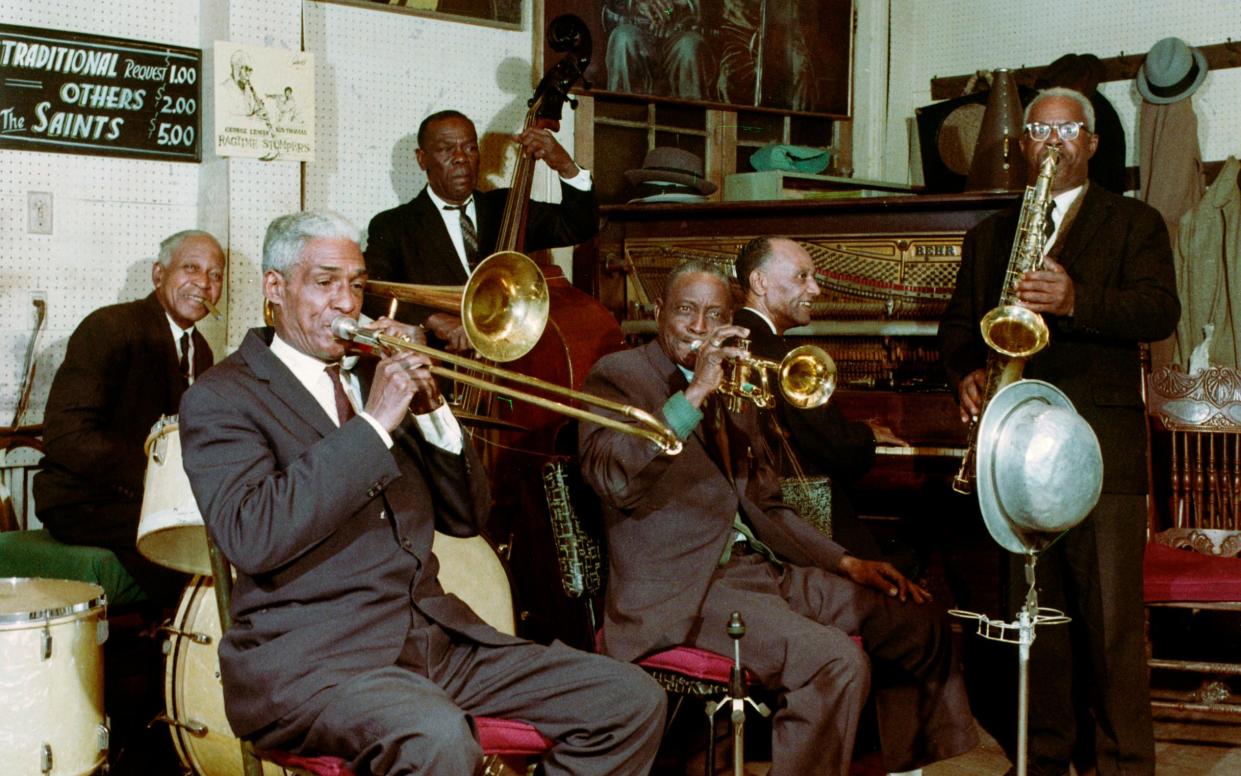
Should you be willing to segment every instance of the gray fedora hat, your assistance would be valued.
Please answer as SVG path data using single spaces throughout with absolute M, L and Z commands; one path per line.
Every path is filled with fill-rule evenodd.
M 633 185 L 645 182 L 679 184 L 693 188 L 703 195 L 709 195 L 718 188 L 715 184 L 704 178 L 704 163 L 701 157 L 689 151 L 672 147 L 656 147 L 647 152 L 641 169 L 629 170 L 624 173 L 626 180 Z
M 1152 46 L 1137 74 L 1136 83 L 1138 91 L 1146 101 L 1155 104 L 1171 104 L 1191 95 L 1199 88 L 1207 74 L 1208 66 L 1202 53 L 1175 36 L 1160 40 Z
M 1101 495 L 1103 468 L 1100 446 L 1091 427 L 1075 410 L 1065 394 L 1047 382 L 1026 379 L 1015 382 L 998 391 L 988 403 L 978 429 L 977 468 L 977 491 L 984 522 L 993 539 L 1011 553 L 1032 554 L 1046 547 L 1060 533 L 1078 524 L 1092 509 Z

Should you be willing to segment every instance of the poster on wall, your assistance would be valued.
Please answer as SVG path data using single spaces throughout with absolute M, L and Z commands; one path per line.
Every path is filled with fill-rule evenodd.
M 314 77 L 313 55 L 309 52 L 241 45 L 218 40 L 215 44 L 215 69 L 219 82 L 215 84 L 215 152 L 221 156 L 256 158 L 263 160 L 314 161 Z
M 0 148 L 35 151 L 193 162 L 201 160 L 200 121 L 202 50 L 88 34 L 0 24 Z
M 847 117 L 851 109 L 853 0 L 544 0 L 543 31 L 555 17 L 569 12 L 580 17 L 590 29 L 595 51 L 585 79 L 593 84 L 590 93 L 630 95 L 662 101 L 698 103 L 705 106 Z M 544 43 L 545 67 L 561 58 Z

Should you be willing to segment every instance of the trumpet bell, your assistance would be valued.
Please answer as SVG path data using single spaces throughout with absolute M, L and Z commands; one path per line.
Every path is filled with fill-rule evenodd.
M 831 356 L 822 349 L 813 345 L 802 345 L 789 352 L 780 364 L 779 381 L 782 394 L 790 404 L 800 409 L 819 407 L 828 402 L 837 385 L 837 368 Z
M 1026 308 L 1015 305 L 1001 305 L 989 311 L 980 323 L 983 338 L 992 349 L 1004 355 L 1014 358 L 1023 358 L 1031 356 L 1042 350 L 1049 343 L 1049 330 L 1041 315 Z
M 549 315 L 549 292 L 543 273 L 530 258 L 518 252 L 502 251 L 491 255 L 476 267 L 464 289 L 461 301 L 461 318 L 470 343 L 480 356 L 498 362 L 514 361 L 528 353 L 541 337 Z

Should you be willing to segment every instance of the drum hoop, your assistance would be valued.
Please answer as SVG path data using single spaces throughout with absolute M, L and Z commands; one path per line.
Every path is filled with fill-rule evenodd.
M 48 620 L 89 611 L 106 605 L 106 593 L 101 593 L 98 597 L 63 606 L 24 612 L 0 613 L 0 624 L 6 624 Z M 17 577 L 0 578 L 0 583 L 16 582 L 25 578 Z

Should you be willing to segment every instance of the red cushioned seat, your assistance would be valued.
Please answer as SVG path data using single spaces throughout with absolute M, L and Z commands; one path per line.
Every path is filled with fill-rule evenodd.
M 639 665 L 648 670 L 668 671 L 696 679 L 721 684 L 728 684 L 732 666 L 732 660 L 719 654 L 692 647 L 680 646 L 651 655 L 638 661 Z
M 484 717 L 476 717 L 475 722 L 481 746 L 487 755 L 532 757 L 545 754 L 552 747 L 552 742 L 527 723 L 519 721 Z M 276 750 L 268 750 L 258 753 L 261 759 L 269 761 L 286 768 L 297 768 L 318 776 L 354 776 L 344 759 L 328 756 L 304 756 Z
M 1144 561 L 1144 598 L 1147 603 L 1172 602 L 1241 602 L 1241 558 L 1211 556 L 1152 543 L 1147 545 Z

